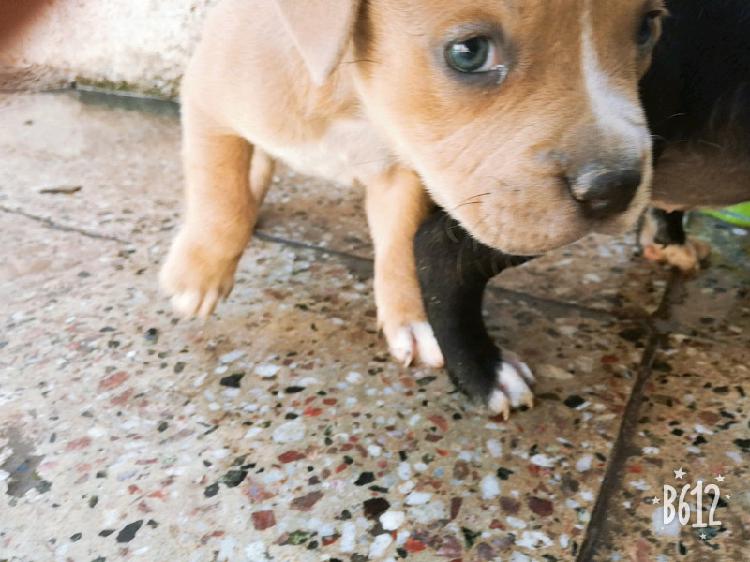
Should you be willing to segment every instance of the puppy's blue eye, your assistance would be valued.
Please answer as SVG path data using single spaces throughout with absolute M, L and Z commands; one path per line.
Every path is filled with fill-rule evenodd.
M 637 35 L 637 42 L 640 47 L 644 48 L 649 46 L 657 36 L 659 29 L 660 18 L 662 15 L 662 11 L 655 11 L 647 14 L 643 19 Z
M 452 43 L 446 45 L 445 54 L 446 62 L 452 68 L 463 73 L 473 73 L 486 72 L 492 69 L 497 63 L 493 62 L 495 55 L 495 48 L 493 43 L 489 38 L 480 36 Z

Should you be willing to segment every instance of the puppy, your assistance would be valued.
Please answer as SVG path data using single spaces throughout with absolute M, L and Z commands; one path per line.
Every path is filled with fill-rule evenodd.
M 646 258 L 667 263 L 687 272 L 698 270 L 699 262 L 708 256 L 711 248 L 705 243 L 686 236 L 683 226 L 683 212 L 696 208 L 723 207 L 750 200 L 750 5 L 742 0 L 673 0 L 667 4 L 671 16 L 664 22 L 663 38 L 656 47 L 652 66 L 642 83 L 643 101 L 655 140 L 654 155 L 656 163 L 653 198 L 654 209 L 644 216 L 639 237 Z
M 429 365 L 440 366 L 444 358 L 426 318 L 415 269 L 412 241 L 418 227 L 431 210 L 430 198 L 452 213 L 476 240 L 509 253 L 535 255 L 575 241 L 590 232 L 619 233 L 633 225 L 649 200 L 652 142 L 638 97 L 637 80 L 647 68 L 665 10 L 660 0 L 529 0 L 522 2 L 496 0 L 223 0 L 211 14 L 182 84 L 186 208 L 183 226 L 175 239 L 161 273 L 161 283 L 179 314 L 207 316 L 231 290 L 237 264 L 250 238 L 277 159 L 299 170 L 347 185 L 357 182 L 366 185 L 368 219 L 375 250 L 375 294 L 379 322 L 394 357 L 405 364 L 417 359 Z M 518 387 L 530 398 L 525 365 L 517 362 L 500 365 L 493 388 Z M 499 397 L 492 409 L 503 410 Z
M 675 0 L 667 5 L 671 15 L 664 21 L 664 37 L 654 50 L 652 68 L 641 82 L 643 103 L 655 136 L 654 153 L 655 164 L 653 192 L 656 204 L 663 209 L 651 209 L 644 217 L 640 238 L 648 257 L 669 262 L 685 270 L 692 270 L 707 253 L 707 245 L 685 237 L 680 210 L 711 205 L 721 206 L 750 199 L 750 7 L 742 0 Z M 517 380 L 506 376 L 505 395 L 497 393 L 497 373 L 506 370 L 506 362 L 514 364 L 517 360 L 497 348 L 488 335 L 481 313 L 482 296 L 487 282 L 505 268 L 523 263 L 526 259 L 509 255 L 502 246 L 489 247 L 480 242 L 443 211 L 427 219 L 414 240 L 418 271 L 429 318 L 444 354 L 447 370 L 459 387 L 507 417 L 510 407 L 530 404 L 530 394 Z

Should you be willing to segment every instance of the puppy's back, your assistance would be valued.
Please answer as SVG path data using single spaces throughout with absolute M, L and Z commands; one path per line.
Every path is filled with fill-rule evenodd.
M 257 144 L 302 142 L 314 136 L 316 121 L 325 121 L 328 116 L 340 111 L 343 98 L 349 98 L 349 87 L 343 88 L 340 73 L 334 73 L 330 81 L 321 87 L 314 86 L 302 59 L 285 29 L 274 3 L 268 0 L 222 0 L 212 11 L 206 21 L 201 38 L 184 77 L 181 94 L 184 102 L 211 116 L 219 124 L 229 128 Z

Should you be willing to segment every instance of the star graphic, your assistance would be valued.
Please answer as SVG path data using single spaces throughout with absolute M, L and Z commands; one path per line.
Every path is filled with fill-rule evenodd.
M 723 475 L 719 474 L 716 478 L 715 476 L 715 480 L 721 483 L 724 482 L 725 478 Z
M 699 536 L 701 540 L 705 540 L 707 539 L 707 535 L 705 533 L 701 533 Z
M 660 503 L 660 498 L 656 497 L 653 497 L 652 502 L 653 505 L 656 505 Z
M 678 479 L 682 480 L 686 473 L 681 466 L 678 470 L 673 470 L 676 479 Z

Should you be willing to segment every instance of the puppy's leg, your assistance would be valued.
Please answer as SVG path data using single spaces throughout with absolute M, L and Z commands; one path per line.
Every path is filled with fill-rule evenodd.
M 410 170 L 395 166 L 367 182 L 367 215 L 375 250 L 375 272 L 374 285 L 379 324 L 388 342 L 391 353 L 399 361 L 408 366 L 416 359 L 429 366 L 441 367 L 443 363 L 442 354 L 426 318 L 414 264 L 413 239 L 418 227 L 429 211 L 431 204 L 417 175 Z
M 511 407 L 533 404 L 533 396 L 530 386 L 534 380 L 531 370 L 512 353 L 502 351 L 495 346 L 486 330 L 482 315 L 482 301 L 485 288 L 489 280 L 506 268 L 524 263 L 528 258 L 509 256 L 476 242 L 451 218 L 441 211 L 431 216 L 420 228 L 415 238 L 415 253 L 418 273 L 428 317 L 444 355 L 446 367 L 450 376 L 459 387 L 472 397 L 482 400 L 494 414 L 498 414 L 507 419 Z
M 256 213 L 263 202 L 269 187 L 270 187 L 275 169 L 275 160 L 270 156 L 257 147 L 253 147 L 250 168 L 250 188 L 252 196 L 252 202 L 256 208 Z
M 253 156 L 251 144 L 232 132 L 217 126 L 212 120 L 191 106 L 188 99 L 183 108 L 183 154 L 186 184 L 186 212 L 183 226 L 174 240 L 160 276 L 161 287 L 172 297 L 173 307 L 178 314 L 188 317 L 196 315 L 206 317 L 212 313 L 219 299 L 228 296 L 232 289 L 235 271 L 239 260 L 249 240 L 261 200 L 265 194 L 273 168 L 272 162 L 265 154 L 257 152 Z M 257 182 L 251 191 L 248 179 L 248 172 L 251 155 L 259 170 L 253 170 L 253 180 Z
M 699 240 L 686 235 L 683 223 L 684 213 L 679 211 L 669 212 L 655 208 L 651 208 L 646 212 L 641 221 L 639 231 L 639 243 L 646 259 L 667 264 L 678 268 L 685 273 L 691 273 L 698 270 L 702 261 L 710 255 L 711 249 L 709 245 Z

